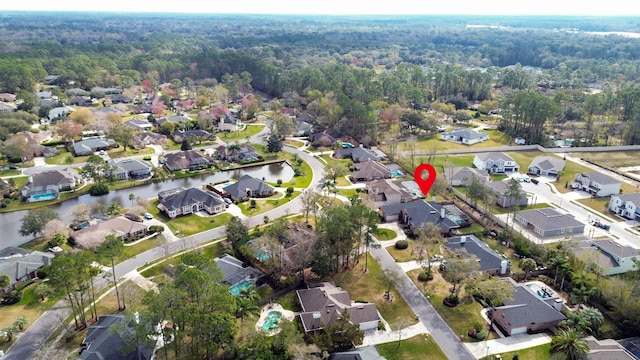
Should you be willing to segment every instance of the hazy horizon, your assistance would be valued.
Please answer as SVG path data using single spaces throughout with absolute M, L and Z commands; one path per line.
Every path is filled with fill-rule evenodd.
M 612 16 L 627 17 L 640 16 L 640 7 L 631 7 L 629 2 L 621 0 L 599 1 L 584 1 L 578 4 L 573 1 L 541 0 L 534 2 L 512 2 L 506 3 L 502 0 L 486 0 L 482 3 L 469 0 L 460 0 L 448 3 L 417 3 L 407 0 L 398 0 L 391 6 L 385 3 L 374 3 L 348 2 L 336 0 L 326 0 L 321 3 L 304 3 L 297 1 L 268 2 L 253 0 L 247 0 L 239 5 L 232 3 L 207 4 L 192 0 L 184 0 L 178 4 L 172 3 L 162 3 L 146 0 L 131 1 L 115 0 L 100 3 L 74 0 L 59 2 L 44 2 L 40 0 L 25 0 L 18 2 L 3 2 L 0 6 L 1 11 L 94 12 L 133 13 L 227 14 L 232 15 L 352 15 L 446 15 L 477 16 L 574 16 L 607 17 Z

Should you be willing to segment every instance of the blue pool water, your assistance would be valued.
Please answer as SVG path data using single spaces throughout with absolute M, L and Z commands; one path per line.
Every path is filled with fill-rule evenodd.
M 245 290 L 250 288 L 254 285 L 252 281 L 245 280 L 233 286 L 229 290 L 231 294 L 235 296 L 239 296 L 242 290 Z
M 534 283 L 530 283 L 532 284 L 527 284 L 528 287 L 536 293 L 539 297 L 543 299 L 551 297 L 551 293 L 550 295 L 548 291 L 546 291 L 536 284 Z
M 352 144 L 347 142 L 343 142 L 342 145 L 343 148 L 352 148 L 355 146 Z
M 392 177 L 399 177 L 403 176 L 403 173 L 401 171 L 397 170 L 392 170 L 391 173 Z
M 269 254 L 264 251 L 260 250 L 259 250 L 256 255 L 256 257 L 259 261 L 263 262 L 269 259 L 270 258 Z
M 280 321 L 281 321 L 282 316 L 280 312 L 276 311 L 272 311 L 268 313 L 264 323 L 263 322 L 262 328 L 265 332 L 269 332 L 275 329 Z

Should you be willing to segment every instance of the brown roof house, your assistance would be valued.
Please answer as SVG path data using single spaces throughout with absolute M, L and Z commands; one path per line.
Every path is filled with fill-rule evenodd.
M 130 220 L 123 216 L 119 216 L 98 223 L 72 233 L 71 238 L 78 247 L 85 249 L 93 249 L 101 245 L 105 240 L 106 236 L 110 235 L 114 235 L 123 241 L 127 242 L 134 241 L 143 237 L 148 233 L 148 226 L 143 223 Z
M 6 248 L 0 251 L 0 275 L 8 275 L 11 280 L 10 284 L 5 288 L 0 288 L 0 296 L 13 290 L 24 282 L 37 277 L 37 271 L 44 266 L 50 264 L 54 256 L 52 253 L 48 253 L 37 251 L 29 253 L 21 249 L 13 248 Z
M 505 334 L 509 336 L 518 334 L 542 332 L 557 327 L 561 320 L 565 320 L 566 316 L 561 312 L 564 307 L 562 300 L 553 292 L 535 283 L 528 283 L 516 285 L 512 296 L 512 300 L 504 299 L 504 305 L 496 308 L 492 316 L 495 324 L 504 331 Z
M 330 283 L 321 283 L 307 289 L 297 290 L 297 296 L 302 309 L 299 315 L 306 334 L 314 334 L 333 322 L 341 316 L 348 314 L 349 320 L 352 324 L 358 324 L 361 331 L 373 330 L 377 329 L 378 323 L 381 319 L 375 305 L 370 303 L 352 303 L 348 292 Z
M 75 189 L 77 184 L 83 181 L 77 171 L 69 167 L 62 170 L 49 170 L 31 175 L 28 180 L 23 186 L 21 190 L 21 194 L 24 201 L 31 202 L 43 201 L 57 199 L 61 191 L 69 191 Z
M 391 171 L 384 165 L 377 161 L 366 161 L 364 162 L 356 163 L 352 166 L 356 170 L 352 172 L 351 177 L 352 181 L 371 181 L 384 179 L 388 179 L 392 177 Z
M 198 170 L 208 168 L 212 165 L 211 161 L 206 157 L 198 152 L 194 150 L 187 150 L 185 151 L 181 151 L 165 155 L 165 166 L 168 171 L 189 170 Z
M 403 203 L 413 200 L 413 196 L 404 189 L 400 187 L 390 179 L 384 179 L 382 180 L 376 180 L 368 182 L 366 186 L 367 198 L 371 200 L 375 203 L 375 207 L 378 208 L 385 205 Z

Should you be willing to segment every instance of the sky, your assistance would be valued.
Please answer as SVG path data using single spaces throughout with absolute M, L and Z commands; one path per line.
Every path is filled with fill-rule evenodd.
M 235 1 L 213 0 L 183 0 L 179 1 L 157 0 L 111 0 L 107 1 L 85 0 L 63 0 L 59 1 L 43 0 L 0 0 L 0 10 L 85 11 L 156 12 L 180 13 L 285 14 L 324 15 L 440 15 L 521 15 L 525 16 L 538 15 L 612 16 L 640 16 L 640 4 L 635 0 L 535 0 L 424 0 L 399 0 L 391 1 L 375 0 L 371 1 L 355 0 L 251 0 Z

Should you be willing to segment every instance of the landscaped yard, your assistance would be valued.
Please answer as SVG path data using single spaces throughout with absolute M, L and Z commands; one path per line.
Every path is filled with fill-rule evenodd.
M 426 138 L 419 138 L 416 143 L 416 150 L 428 150 L 436 148 L 440 150 L 449 149 L 463 149 L 476 148 L 480 149 L 485 148 L 505 146 L 510 144 L 511 138 L 510 136 L 495 130 L 486 130 L 482 132 L 486 132 L 489 133 L 489 140 L 477 144 L 471 145 L 460 144 L 455 142 L 440 140 L 440 133 Z M 398 143 L 398 150 L 405 151 L 404 147 L 408 144 L 404 143 Z
M 374 231 L 374 235 L 378 240 L 383 241 L 391 240 L 397 237 L 398 234 L 394 231 L 389 229 L 383 228 L 377 228 L 375 232 Z
M 46 164 L 59 165 L 66 165 L 82 163 L 88 160 L 89 156 L 81 156 L 75 157 L 71 152 L 65 151 L 61 151 L 61 153 L 57 155 L 46 158 L 45 159 Z
M 251 137 L 261 132 L 264 127 L 264 124 L 247 124 L 243 130 L 232 132 L 221 132 L 217 134 L 218 138 L 222 140 L 228 144 L 238 141 L 242 142 L 246 140 L 247 137 Z
M 120 294 L 124 299 L 127 308 L 134 309 L 136 305 L 139 305 L 146 291 L 139 286 L 135 282 L 128 280 L 123 283 L 119 284 L 118 287 Z M 96 308 L 99 315 L 112 314 L 116 313 L 118 310 L 118 306 L 115 292 L 113 289 L 109 294 L 105 295 L 102 299 L 97 302 Z
M 360 262 L 347 271 L 343 271 L 328 279 L 334 281 L 336 285 L 341 287 L 345 290 L 349 291 L 351 300 L 375 303 L 382 316 L 390 325 L 393 330 L 397 330 L 414 324 L 417 322 L 415 314 L 411 310 L 402 297 L 394 288 L 391 292 L 391 301 L 387 301 L 384 296 L 386 289 L 379 279 L 382 273 L 382 271 L 378 263 L 370 256 L 368 262 L 368 271 L 363 273 L 365 262 L 364 258 L 360 259 Z
M 310 184 L 314 175 L 310 166 L 307 162 L 303 162 L 300 167 L 301 169 L 302 175 L 294 177 L 291 181 L 282 184 L 281 187 L 285 188 L 289 187 L 300 188 L 307 188 Z M 298 166 L 294 165 L 294 168 Z
M 284 145 L 290 146 L 296 148 L 298 148 L 305 145 L 305 143 L 304 141 L 289 139 L 288 139 L 284 141 Z
M 413 280 L 417 287 L 427 295 L 430 302 L 456 334 L 465 334 L 465 341 L 470 341 L 475 342 L 475 339 L 466 336 L 468 330 L 475 326 L 481 326 L 486 329 L 488 326 L 487 322 L 483 319 L 480 313 L 482 306 L 471 297 L 466 294 L 464 288 L 460 292 L 460 297 L 461 303 L 455 307 L 448 307 L 444 305 L 442 301 L 450 294 L 449 289 L 453 286 L 443 280 L 439 273 L 437 273 L 438 270 L 434 267 L 434 271 L 436 271 L 436 275 L 435 279 L 427 283 L 424 283 L 417 280 L 417 276 L 423 270 L 419 269 L 408 272 L 407 275 Z M 490 332 L 489 339 L 491 339 L 494 334 Z
M 111 149 L 106 152 L 112 158 L 120 158 L 139 155 L 145 155 L 154 153 L 154 149 L 150 147 L 141 149 L 135 149 L 128 147 L 125 152 L 122 147 Z
M 388 360 L 405 360 L 424 359 L 431 360 L 448 359 L 442 351 L 432 337 L 428 335 L 418 335 L 411 338 L 402 340 L 399 343 L 396 341 L 388 343 L 376 345 L 378 352 Z M 505 357 L 504 359 L 509 359 Z
M 545 344 L 538 346 L 534 347 L 515 351 L 504 353 L 499 354 L 502 359 L 512 359 L 517 354 L 519 360 L 541 360 L 552 359 L 551 351 L 551 344 Z M 484 360 L 495 359 L 495 355 L 487 357 L 483 357 Z
M 16 176 L 21 174 L 21 170 L 6 169 L 1 171 L 0 172 L 0 177 Z
M 238 204 L 238 207 L 242 210 L 243 214 L 250 216 L 254 216 L 268 211 L 285 204 L 294 199 L 302 192 L 298 191 L 294 191 L 291 197 L 281 197 L 277 199 L 256 199 L 256 204 L 254 208 L 251 208 L 251 203 L 252 202 L 248 201 Z
M 412 239 L 407 239 L 409 246 L 405 249 L 397 249 L 394 244 L 385 248 L 393 258 L 398 262 L 406 262 L 416 260 L 418 257 L 418 251 L 416 243 Z
M 154 199 L 146 210 L 150 213 L 157 219 L 167 224 L 173 233 L 182 236 L 187 236 L 202 232 L 210 229 L 225 225 L 234 215 L 225 212 L 212 216 L 200 216 L 196 214 L 190 214 L 185 216 L 181 216 L 174 219 L 170 219 L 162 212 L 157 207 L 159 202 L 158 199 Z
M 616 217 L 611 213 L 609 212 L 608 207 L 610 201 L 610 197 L 604 197 L 602 198 L 590 198 L 580 199 L 576 201 L 588 207 L 589 207 L 600 215 L 615 222 L 623 220 Z

